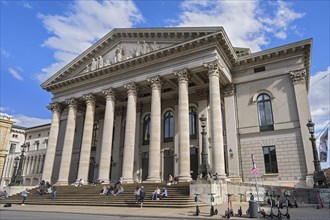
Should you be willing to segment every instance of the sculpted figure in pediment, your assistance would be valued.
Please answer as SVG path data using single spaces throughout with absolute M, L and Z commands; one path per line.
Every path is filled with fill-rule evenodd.
M 92 59 L 91 69 L 92 71 L 96 69 L 97 69 L 97 60 L 96 62 L 95 58 Z
M 124 49 L 123 49 L 121 44 L 119 44 L 118 43 L 117 48 L 115 52 L 115 62 L 121 62 L 123 60 L 124 56 Z
M 144 41 L 143 44 L 143 53 L 145 54 L 150 52 L 150 48 L 149 44 Z
M 140 44 L 139 40 L 137 43 L 136 54 L 136 56 L 142 55 L 143 53 L 143 46 L 144 45 Z
M 160 49 L 160 45 L 159 45 L 155 42 L 151 45 L 152 51 L 156 51 L 156 50 Z
M 98 59 L 98 67 L 100 68 L 104 67 L 102 66 L 104 65 L 102 56 L 99 56 Z

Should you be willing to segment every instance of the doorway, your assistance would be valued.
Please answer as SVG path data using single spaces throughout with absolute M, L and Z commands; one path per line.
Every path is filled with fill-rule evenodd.
M 198 158 L 198 148 L 194 147 L 190 147 L 190 170 L 191 178 L 194 180 L 196 180 L 198 176 L 198 165 L 199 167 Z
M 149 153 L 147 152 L 143 152 L 142 157 L 142 181 L 148 180 L 147 179 L 148 175 L 149 159 Z
M 163 180 L 167 180 L 169 175 L 175 176 L 174 175 L 174 154 L 172 150 L 164 150 L 164 167 Z

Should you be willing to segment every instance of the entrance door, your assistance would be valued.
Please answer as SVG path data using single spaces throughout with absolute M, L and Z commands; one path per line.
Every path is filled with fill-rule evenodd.
M 149 158 L 148 159 L 149 155 L 148 152 L 144 152 L 142 156 L 142 181 L 145 181 L 146 180 L 148 176 L 148 172 Z
M 164 167 L 163 180 L 167 180 L 169 175 L 175 176 L 174 175 L 174 160 L 173 151 L 171 150 L 165 150 L 164 153 Z
M 197 179 L 198 175 L 198 165 L 199 167 L 198 158 L 198 148 L 194 147 L 191 147 L 190 150 L 190 170 L 191 178 L 195 180 Z

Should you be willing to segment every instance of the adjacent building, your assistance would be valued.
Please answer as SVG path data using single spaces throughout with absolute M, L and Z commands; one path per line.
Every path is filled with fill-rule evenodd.
M 67 185 L 81 178 L 88 182 L 97 179 L 107 182 L 122 177 L 124 182 L 157 182 L 167 179 L 169 174 L 178 177 L 180 181 L 190 181 L 197 178 L 202 144 L 200 116 L 204 115 L 207 119 L 207 146 L 209 163 L 213 172 L 221 178 L 236 181 L 253 182 L 252 165 L 252 154 L 256 165 L 255 173 L 263 184 L 313 186 L 313 168 L 312 149 L 306 124 L 311 117 L 308 98 L 312 39 L 309 39 L 270 49 L 253 53 L 248 49 L 233 46 L 223 27 L 179 27 L 177 28 L 122 28 L 114 29 L 42 84 L 43 88 L 54 95 L 48 108 L 53 112 L 42 178 L 63 185 Z M 36 146 L 34 141 L 30 140 L 30 146 Z M 40 141 L 38 146 L 44 146 L 44 142 Z

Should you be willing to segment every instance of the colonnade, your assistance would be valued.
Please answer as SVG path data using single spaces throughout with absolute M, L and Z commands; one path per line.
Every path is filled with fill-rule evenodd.
M 213 162 L 213 171 L 225 179 L 225 169 L 222 125 L 220 83 L 221 66 L 217 63 L 211 62 L 204 65 L 208 73 L 209 78 L 210 110 L 210 118 L 211 139 Z M 190 145 L 189 122 L 189 99 L 188 82 L 190 77 L 188 69 L 173 73 L 178 81 L 178 132 L 179 136 L 178 141 L 178 161 L 179 165 L 178 174 L 179 181 L 191 181 L 190 170 Z M 161 182 L 161 128 L 161 79 L 158 75 L 147 79 L 151 89 L 151 122 L 149 152 L 149 161 L 147 182 Z M 134 162 L 136 153 L 134 153 L 137 137 L 136 127 L 137 113 L 137 88 L 136 83 L 132 82 L 124 85 L 127 92 L 127 104 L 122 171 L 121 175 L 124 182 L 130 183 L 134 181 L 133 176 Z M 99 166 L 98 179 L 107 183 L 109 182 L 110 164 L 112 154 L 111 150 L 113 139 L 114 116 L 115 110 L 115 91 L 111 88 L 102 91 L 106 101 L 104 117 L 103 132 L 101 144 Z M 57 182 L 60 186 L 68 184 L 70 166 L 72 153 L 77 111 L 77 101 L 73 98 L 66 101 L 68 109 L 67 123 L 64 138 L 64 143 L 62 156 L 60 164 L 59 177 Z M 93 125 L 95 113 L 95 97 L 92 93 L 84 96 L 86 104 L 86 109 L 78 172 L 78 177 L 87 181 L 89 169 L 89 160 L 91 152 L 91 148 Z M 59 132 L 59 126 L 62 109 L 59 103 L 53 103 L 48 106 L 53 113 L 46 157 L 45 166 L 43 173 L 43 179 L 47 181 L 51 180 L 57 143 L 57 139 Z M 227 110 L 235 113 L 235 108 Z

